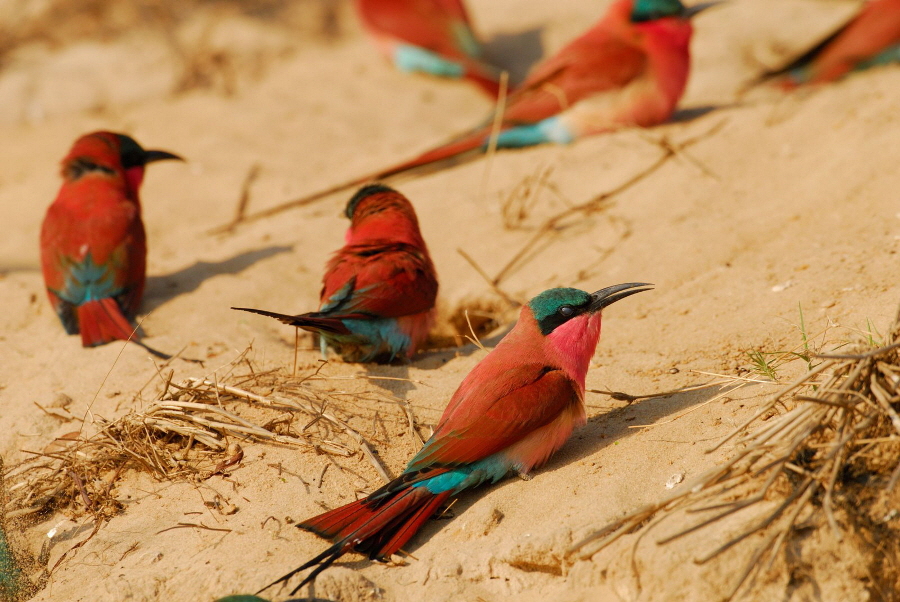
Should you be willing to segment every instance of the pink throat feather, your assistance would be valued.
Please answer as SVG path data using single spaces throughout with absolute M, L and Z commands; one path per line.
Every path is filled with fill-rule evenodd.
M 583 394 L 585 385 L 586 374 L 599 339 L 601 328 L 601 312 L 586 314 L 570 320 L 559 326 L 547 336 L 548 350 L 556 361 L 575 381 Z

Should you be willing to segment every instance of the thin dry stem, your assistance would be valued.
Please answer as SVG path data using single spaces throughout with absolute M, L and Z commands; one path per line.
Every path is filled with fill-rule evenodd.
M 662 546 L 693 533 L 705 532 L 742 512 L 756 513 L 726 539 L 695 560 L 702 564 L 737 546 L 751 546 L 747 562 L 731 586 L 729 599 L 745 589 L 752 588 L 755 577 L 775 567 L 778 558 L 796 532 L 801 515 L 809 516 L 803 527 L 826 525 L 835 539 L 843 538 L 842 528 L 835 515 L 837 507 L 844 513 L 866 513 L 868 504 L 857 503 L 865 487 L 849 475 L 862 470 L 872 482 L 886 481 L 888 491 L 900 480 L 900 465 L 880 458 L 895 458 L 900 432 L 900 416 L 895 407 L 900 401 L 900 352 L 900 328 L 895 324 L 891 331 L 891 343 L 880 348 L 840 356 L 824 354 L 826 361 L 772 395 L 764 406 L 711 450 L 720 449 L 724 443 L 733 440 L 732 457 L 659 501 L 643 507 L 585 536 L 569 549 L 569 554 L 585 559 L 635 529 L 647 529 L 680 511 L 690 515 L 709 512 L 715 513 L 657 541 Z M 794 408 L 771 419 L 772 412 L 793 393 Z M 752 432 L 751 427 L 765 416 L 773 421 Z M 782 498 L 773 506 L 760 504 L 776 495 Z M 846 527 L 870 519 L 843 522 Z M 822 506 L 823 513 L 814 512 L 814 504 Z M 806 389 L 814 389 L 815 395 L 801 394 Z M 815 516 L 823 516 L 819 524 L 814 521 Z

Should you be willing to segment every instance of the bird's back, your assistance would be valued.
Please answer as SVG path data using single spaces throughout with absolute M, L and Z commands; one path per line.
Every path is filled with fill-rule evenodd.
M 74 283 L 90 286 L 90 279 L 109 280 L 108 284 L 116 288 L 126 286 L 131 290 L 124 311 L 131 315 L 137 310 L 144 284 L 146 248 L 145 234 L 138 205 L 126 196 L 123 188 L 103 178 L 86 177 L 76 181 L 64 183 L 56 200 L 47 211 L 41 232 L 42 267 L 48 288 L 60 291 Z
M 438 286 L 433 265 L 427 253 L 408 244 L 389 241 L 347 245 L 337 252 L 329 263 L 323 282 L 320 311 L 330 311 L 331 306 L 338 313 L 351 313 L 358 312 L 377 317 L 400 317 L 429 311 L 434 307 Z

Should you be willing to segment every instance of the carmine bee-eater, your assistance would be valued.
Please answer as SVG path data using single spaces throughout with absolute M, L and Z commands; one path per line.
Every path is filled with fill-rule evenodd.
M 470 80 L 492 97 L 499 94 L 498 71 L 481 61 L 481 46 L 474 33 L 468 14 L 461 0 L 355 0 L 354 4 L 365 30 L 381 52 L 401 71 L 425 73 L 441 77 Z
M 330 259 L 323 281 L 319 311 L 297 315 L 289 315 L 248 308 L 232 308 L 275 318 L 285 323 L 319 334 L 323 357 L 329 344 L 348 362 L 390 361 L 397 357 L 412 357 L 425 341 L 434 320 L 438 281 L 412 205 L 401 193 L 382 185 L 369 185 L 359 190 L 346 205 L 345 215 L 352 221 L 345 238 L 346 244 Z
M 549 142 L 568 143 L 581 137 L 633 126 L 647 127 L 661 124 L 671 117 L 685 88 L 690 68 L 691 17 L 720 2 L 708 2 L 687 8 L 678 0 L 615 0 L 606 13 L 590 30 L 535 67 L 523 83 L 508 97 L 499 126 L 498 147 L 525 147 Z M 250 218 L 263 217 L 291 207 L 301 206 L 330 194 L 371 181 L 380 180 L 403 172 L 465 154 L 481 154 L 488 149 L 494 120 L 493 116 L 474 129 L 409 161 L 317 192 L 256 214 Z
M 433 434 L 399 477 L 362 499 L 304 521 L 297 526 L 335 542 L 328 549 L 272 584 L 285 582 L 298 572 L 314 567 L 292 594 L 347 552 L 354 551 L 383 562 L 400 549 L 452 496 L 485 482 L 496 482 L 512 471 L 525 475 L 545 462 L 568 439 L 573 430 L 587 422 L 584 405 L 585 377 L 601 331 L 601 310 L 614 302 L 653 286 L 645 283 L 626 283 L 602 289 L 592 294 L 572 288 L 558 288 L 543 292 L 522 308 L 517 324 L 485 358 L 468 374 L 449 402 Z
M 781 76 L 780 84 L 788 90 L 803 84 L 812 84 L 834 81 L 854 70 L 859 70 L 900 60 L 900 0 L 870 0 L 858 14 L 834 33 L 787 66 L 766 75 L 764 79 Z
M 63 183 L 55 201 L 49 208 L 43 222 L 40 239 L 42 269 L 49 298 L 68 335 L 80 332 L 83 346 L 96 346 L 115 340 L 132 340 L 140 344 L 129 321 L 136 314 L 141 302 L 145 283 L 146 241 L 138 193 L 147 163 L 167 159 L 183 159 L 166 151 L 144 149 L 127 135 L 101 131 L 85 135 L 78 139 L 62 162 Z

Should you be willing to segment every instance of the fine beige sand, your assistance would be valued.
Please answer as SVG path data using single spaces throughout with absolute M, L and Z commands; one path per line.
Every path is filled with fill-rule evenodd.
M 483 119 L 491 104 L 470 86 L 395 73 L 372 49 L 345 3 L 306 1 L 289 10 L 290 21 L 209 2 L 164 29 L 148 24 L 93 36 L 90 21 L 61 39 L 31 37 L 4 54 L 0 63 L 0 300 L 0 453 L 9 467 L 72 431 L 96 432 L 100 423 L 149 406 L 162 388 L 161 375 L 218 377 L 245 350 L 256 369 L 293 368 L 294 331 L 271 320 L 231 311 L 232 304 L 298 313 L 316 308 L 324 263 L 341 244 L 347 223 L 340 213 L 351 191 L 216 235 L 207 231 L 231 220 L 249 170 L 260 167 L 249 191 L 251 213 L 403 159 Z M 464 251 L 491 277 L 499 273 L 553 216 L 597 198 L 595 205 L 559 221 L 507 271 L 498 288 L 520 303 L 555 285 L 594 290 L 619 282 L 651 281 L 657 288 L 610 307 L 586 387 L 641 395 L 754 374 L 748 352 L 790 350 L 801 343 L 801 319 L 816 348 L 830 348 L 887 329 L 898 305 L 900 68 L 876 69 L 825 87 L 786 95 L 770 88 L 739 95 L 744 83 L 815 41 L 856 9 L 859 3 L 815 0 L 735 0 L 696 19 L 693 71 L 677 122 L 648 130 L 627 130 L 559 146 L 514 151 L 392 183 L 414 203 L 440 279 L 441 335 L 452 335 L 451 316 L 488 312 L 502 324 L 482 340 L 490 347 L 516 316 L 458 250 Z M 406 563 L 386 566 L 349 555 L 316 582 L 315 596 L 336 600 L 720 600 L 752 550 L 752 540 L 703 565 L 694 563 L 730 525 L 659 546 L 655 540 L 679 524 L 625 537 L 592 557 L 563 560 L 567 547 L 596 528 L 668 493 L 667 481 L 688 480 L 729 457 L 729 446 L 705 453 L 775 391 L 775 384 L 754 383 L 722 396 L 732 385 L 626 403 L 594 391 L 586 396 L 589 423 L 528 482 L 515 478 L 461 496 L 448 519 L 430 522 L 411 543 Z M 360 454 L 345 458 L 246 441 L 241 465 L 203 481 L 163 481 L 129 470 L 113 490 L 124 505 L 84 546 L 70 552 L 34 599 L 78 601 L 211 600 L 228 594 L 255 591 L 324 549 L 325 542 L 289 525 L 379 486 L 380 477 Z M 129 133 L 145 146 L 177 152 L 188 160 L 151 165 L 141 194 L 149 244 L 147 290 L 141 315 L 148 345 L 204 360 L 203 366 L 175 359 L 163 368 L 139 346 L 118 343 L 87 350 L 64 332 L 45 298 L 38 257 L 39 225 L 59 186 L 58 163 L 78 135 L 101 128 Z M 377 410 L 353 421 L 394 476 L 417 449 L 398 399 L 408 401 L 426 437 L 457 385 L 486 352 L 469 345 L 425 351 L 409 365 L 369 366 L 330 361 L 319 372 L 350 406 L 357 397 L 383 400 Z M 473 16 L 493 58 L 520 77 L 532 62 L 555 51 L 603 13 L 606 1 L 469 0 Z M 744 594 L 752 599 L 868 600 L 870 576 L 845 543 L 820 541 L 805 545 L 805 578 L 775 570 Z M 48 566 L 92 533 L 92 515 L 71 511 L 33 520 L 20 537 L 34 555 L 56 525 Z M 36 2 L 2 0 L 2 21 L 51 19 Z M 312 339 L 302 337 L 298 371 L 309 375 L 320 366 Z M 76 420 L 64 421 L 37 408 L 65 404 Z M 229 515 L 205 504 L 217 497 L 237 509 Z M 784 366 L 778 378 L 789 379 L 804 367 L 798 361 Z M 609 198 L 600 198 L 644 172 L 642 179 Z M 266 591 L 275 600 L 289 599 L 288 589 Z M 182 521 L 218 529 L 172 528 Z M 526 207 L 517 218 L 508 216 L 516 202 Z M 320 22 L 329 9 L 337 21 Z

